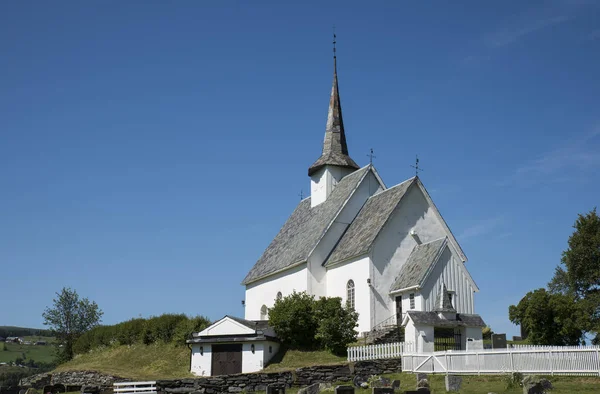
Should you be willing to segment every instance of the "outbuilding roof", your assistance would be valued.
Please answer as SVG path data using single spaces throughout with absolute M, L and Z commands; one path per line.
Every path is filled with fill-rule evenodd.
M 486 325 L 480 315 L 476 314 L 456 314 L 456 320 L 452 320 L 441 318 L 437 312 L 415 311 L 408 311 L 407 315 L 412 320 L 415 325 L 422 325 L 438 327 L 456 327 L 460 326 L 471 327 L 485 327 Z M 404 324 L 406 322 L 406 318 L 403 323 Z

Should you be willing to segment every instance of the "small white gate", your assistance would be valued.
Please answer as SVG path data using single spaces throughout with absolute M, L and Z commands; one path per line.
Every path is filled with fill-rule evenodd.
M 156 381 L 139 381 L 137 382 L 122 382 L 113 384 L 113 392 L 116 394 L 157 394 Z

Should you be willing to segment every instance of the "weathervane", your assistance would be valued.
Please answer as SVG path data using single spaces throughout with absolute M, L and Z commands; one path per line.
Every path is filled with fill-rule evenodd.
M 417 154 L 416 159 L 416 161 L 414 167 L 412 164 L 411 167 L 415 169 L 415 176 L 418 176 L 419 171 L 424 171 L 423 169 L 419 167 L 419 159 Z
M 303 191 L 301 188 L 301 190 L 298 196 L 299 196 L 301 201 L 302 201 L 304 197 L 303 195 Z
M 335 59 L 336 57 L 336 38 L 335 29 L 335 25 L 333 25 L 333 55 Z
M 373 159 L 377 157 L 374 155 L 374 151 L 373 148 L 370 148 L 370 153 L 366 155 L 370 158 L 370 165 L 372 165 Z

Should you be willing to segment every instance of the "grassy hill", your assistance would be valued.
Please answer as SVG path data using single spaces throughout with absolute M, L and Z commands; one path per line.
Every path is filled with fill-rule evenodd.
M 191 377 L 190 369 L 190 351 L 188 347 L 161 343 L 156 343 L 148 345 L 139 344 L 105 347 L 93 350 L 85 354 L 78 355 L 72 360 L 57 367 L 55 371 L 91 370 L 132 379 L 163 379 Z

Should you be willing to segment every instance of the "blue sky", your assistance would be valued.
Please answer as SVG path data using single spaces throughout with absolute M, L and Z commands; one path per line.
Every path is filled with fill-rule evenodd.
M 583 1 L 426 3 L 416 2 L 304 2 L 300 6 L 278 2 L 155 1 L 33 2 L 1 2 L 0 7 L 0 252 L 3 302 L 0 324 L 42 327 L 42 312 L 62 286 L 70 286 L 101 305 L 105 324 L 169 312 L 206 315 L 214 320 L 225 314 L 243 315 L 241 281 L 298 202 L 300 190 L 309 191 L 308 167 L 320 154 L 332 77 L 331 32 L 335 23 L 338 37 L 338 74 L 350 154 L 361 165 L 367 164 L 369 147 L 376 151 L 375 165 L 389 187 L 411 176 L 415 153 L 421 158 L 422 180 L 469 257 L 468 267 L 482 291 L 476 295 L 476 309 L 496 332 L 518 333 L 508 320 L 508 306 L 550 280 L 578 214 L 598 206 L 600 155 L 600 3 Z

